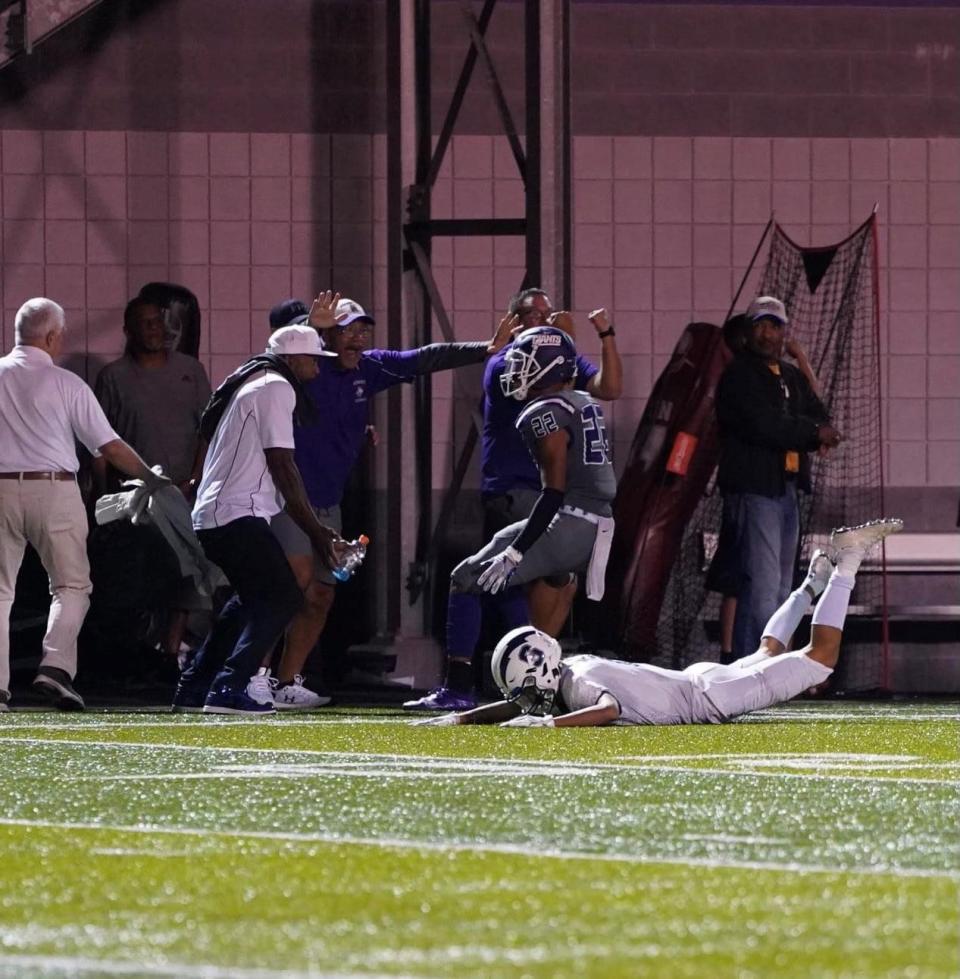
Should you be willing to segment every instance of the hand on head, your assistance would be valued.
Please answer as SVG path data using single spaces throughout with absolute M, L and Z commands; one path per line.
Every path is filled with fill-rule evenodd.
M 548 324 L 564 331 L 573 339 L 575 339 L 575 325 L 571 312 L 564 310 L 551 313 L 547 320 Z
M 793 337 L 786 337 L 784 341 L 784 351 L 786 355 L 796 360 L 801 359 L 806 355 L 800 343 Z
M 508 313 L 502 317 L 488 346 L 487 351 L 488 354 L 494 354 L 508 344 L 514 336 L 522 329 L 519 318 L 516 314 Z

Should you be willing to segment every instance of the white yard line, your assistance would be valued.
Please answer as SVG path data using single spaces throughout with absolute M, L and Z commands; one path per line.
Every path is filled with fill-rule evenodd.
M 0 720 L 0 735 L 28 729 L 47 730 L 89 730 L 93 728 L 123 728 L 249 726 L 253 724 L 324 726 L 370 724 L 374 725 L 395 724 L 410 725 L 424 715 L 397 712 L 388 716 L 344 716 L 320 712 L 292 715 L 288 714 L 272 715 L 266 718 L 233 718 L 222 715 L 172 715 L 157 711 L 141 714 L 137 712 L 88 712 L 86 721 L 78 722 L 41 721 L 33 722 L 25 719 L 36 712 L 15 710 L 1 719 L 13 722 L 5 725 Z M 736 722 L 789 720 L 816 721 L 874 721 L 927 722 L 960 721 L 960 708 L 953 711 L 940 707 L 932 707 L 929 712 L 895 705 L 873 708 L 843 710 L 832 706 L 811 704 L 807 706 L 783 706 L 754 712 L 737 718 Z M 139 716 L 165 718 L 161 720 L 139 720 Z M 123 720 L 109 720 L 110 717 L 130 718 Z
M 960 710 L 946 711 L 941 707 L 938 711 L 906 713 L 896 707 L 845 711 L 836 708 L 822 709 L 812 706 L 808 709 L 793 707 L 766 709 L 739 716 L 736 720 L 739 724 L 755 720 L 764 722 L 782 720 L 825 721 L 855 721 L 859 720 L 874 721 L 960 721 Z
M 960 871 L 934 870 L 885 866 L 849 867 L 806 865 L 795 862 L 732 860 L 712 858 L 648 856 L 629 853 L 588 852 L 538 848 L 533 852 L 528 844 L 424 841 L 398 838 L 352 836 L 344 834 L 300 833 L 281 831 L 214 830 L 176 826 L 119 825 L 91 824 L 67 821 L 33 820 L 0 817 L 0 826 L 15 826 L 63 831 L 87 831 L 225 839 L 250 839 L 290 843 L 344 845 L 426 853 L 471 852 L 524 857 L 541 861 L 545 858 L 636 865 L 662 865 L 719 869 L 740 869 L 808 874 L 883 876 L 905 879 L 924 878 L 960 880 Z
M 13 711 L 0 716 L 0 736 L 24 730 L 70 730 L 160 728 L 168 729 L 233 727 L 254 728 L 260 725 L 280 726 L 285 729 L 296 726 L 327 726 L 365 724 L 410 724 L 409 716 L 339 717 L 306 715 L 292 716 L 282 713 L 260 717 L 232 717 L 228 715 L 167 715 L 167 720 L 112 720 L 104 719 L 117 714 L 98 715 L 92 712 L 87 712 L 88 722 L 45 722 L 19 721 L 27 712 L 18 713 Z M 18 719 L 9 725 L 2 722 Z
M 0 976 L 19 976 L 24 968 L 42 969 L 52 974 L 58 971 L 68 978 L 79 974 L 166 977 L 173 979 L 320 979 L 388 979 L 404 979 L 395 973 L 347 972 L 280 970 L 180 963 L 146 965 L 135 961 L 126 962 L 121 960 L 37 955 L 16 955 L 0 954 Z
M 555 775 L 554 766 L 561 765 L 560 774 L 596 774 L 602 771 L 626 773 L 653 772 L 671 774 L 692 774 L 722 777 L 772 778 L 846 782 L 873 782 L 883 784 L 960 786 L 960 780 L 939 778 L 907 777 L 887 778 L 871 774 L 855 775 L 818 772 L 770 771 L 760 767 L 749 769 L 737 763 L 735 755 L 624 756 L 636 764 L 536 760 L 503 758 L 499 759 L 341 752 L 288 748 L 263 748 L 187 745 L 174 743 L 109 741 L 49 738 L 0 738 L 0 750 L 7 745 L 20 744 L 138 750 L 146 749 L 220 754 L 291 755 L 297 757 L 320 757 L 326 759 L 344 759 L 331 774 L 351 774 L 350 768 L 358 762 L 417 764 L 433 767 L 432 776 L 472 777 L 479 773 L 494 777 L 510 774 L 524 777 L 528 775 Z M 227 768 L 214 773 L 160 773 L 107 776 L 77 776 L 74 780 L 128 780 L 160 778 L 177 779 L 212 777 L 244 777 L 248 772 L 233 773 Z M 673 757 L 679 760 L 729 760 L 736 768 L 713 768 L 649 763 Z M 795 766 L 799 754 L 783 755 L 785 765 Z M 763 759 L 776 759 L 778 755 L 763 755 Z M 407 772 L 406 777 L 417 777 L 417 772 Z M 264 768 L 259 775 L 270 774 L 270 769 Z M 316 774 L 304 768 L 303 776 Z M 390 773 L 395 777 L 404 774 L 395 770 Z M 507 765 L 515 768 L 514 773 L 507 772 Z M 931 768 L 939 763 L 932 763 L 920 767 Z M 817 762 L 825 767 L 831 767 L 827 762 Z M 849 761 L 844 760 L 842 767 L 849 767 Z M 813 757 L 823 759 L 822 752 Z

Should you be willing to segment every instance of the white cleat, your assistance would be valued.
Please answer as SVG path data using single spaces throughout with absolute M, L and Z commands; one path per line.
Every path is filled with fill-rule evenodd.
M 867 554 L 887 536 L 902 531 L 904 524 L 900 518 L 881 518 L 857 526 L 837 528 L 832 531 L 829 540 L 829 553 L 836 562 L 841 552 L 859 552 L 863 557 Z
M 822 593 L 834 570 L 834 564 L 826 550 L 817 549 L 812 555 L 807 575 L 801 585 L 802 588 L 806 588 L 810 595 L 815 599 Z

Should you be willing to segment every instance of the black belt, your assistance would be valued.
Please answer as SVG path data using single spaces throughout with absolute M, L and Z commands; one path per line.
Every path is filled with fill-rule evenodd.
M 68 471 L 25 471 L 23 472 L 12 472 L 0 473 L 0 479 L 28 481 L 35 480 L 66 481 L 76 481 L 76 474 Z

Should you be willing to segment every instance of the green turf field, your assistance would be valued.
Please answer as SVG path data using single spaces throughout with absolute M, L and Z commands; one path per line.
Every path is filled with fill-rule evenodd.
M 958 784 L 960 739 L 956 705 L 800 703 L 718 727 L 573 729 L 417 728 L 390 712 L 335 711 L 252 722 L 146 713 L 66 715 L 25 711 L 0 716 L 0 976 L 163 976 L 214 979 L 318 975 L 385 976 L 927 977 L 960 975 Z

